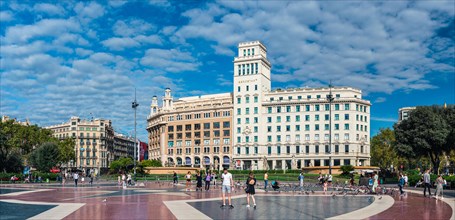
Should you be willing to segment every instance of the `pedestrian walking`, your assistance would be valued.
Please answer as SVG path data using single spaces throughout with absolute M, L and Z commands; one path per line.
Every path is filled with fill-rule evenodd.
M 174 185 L 178 184 L 178 177 L 176 172 L 174 170 L 173 175 L 173 183 Z
M 211 173 L 210 171 L 206 174 L 205 181 L 205 189 L 206 191 L 210 190 L 211 179 L 212 179 Z
M 90 174 L 89 177 L 90 180 L 89 181 L 90 186 L 94 185 L 93 184 L 94 176 L 94 174 Z
M 424 184 L 423 182 L 424 186 L 424 197 L 426 197 L 426 190 L 428 189 L 429 196 L 427 197 L 431 197 L 431 192 L 430 190 L 431 186 L 430 173 L 429 175 L 430 170 L 428 170 L 430 169 L 426 170 L 424 176 L 423 174 Z
M 191 183 L 191 173 L 189 170 L 188 172 L 185 176 L 186 180 L 186 191 L 190 191 Z
M 232 206 L 231 199 L 231 191 L 234 186 L 234 182 L 232 176 L 232 174 L 228 172 L 227 168 L 224 168 L 223 173 L 221 176 L 222 180 L 222 199 L 223 205 L 219 206 L 223 209 L 226 205 L 226 192 L 228 195 L 228 200 L 229 208 L 234 208 L 234 206 Z
M 250 197 L 253 202 L 253 206 L 255 210 L 256 209 L 256 205 L 255 198 L 254 199 L 255 192 L 256 178 L 254 178 L 254 176 L 253 172 L 250 172 L 246 182 L 246 186 L 245 191 L 247 195 L 247 206 L 245 207 L 249 208 L 250 206 Z
M 408 178 L 407 174 L 404 174 L 404 177 L 405 185 L 403 186 L 408 187 Z
M 438 200 L 438 196 L 439 194 L 441 201 L 443 198 L 443 186 L 445 182 L 441 175 L 438 175 L 438 178 L 436 180 L 436 191 L 434 196 L 436 200 L 437 198 Z
M 196 175 L 196 191 L 200 190 L 201 192 L 202 190 L 202 177 L 200 173 L 200 171 L 198 171 Z
M 79 186 L 78 185 L 78 183 L 79 175 L 76 171 L 73 176 L 74 181 L 75 183 L 75 187 Z
M 269 172 L 265 171 L 264 176 L 264 190 L 268 191 L 267 190 L 268 182 L 268 173 Z

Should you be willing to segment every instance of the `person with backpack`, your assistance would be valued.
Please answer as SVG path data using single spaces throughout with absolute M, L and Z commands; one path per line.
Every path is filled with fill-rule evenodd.
M 400 192 L 400 196 L 404 196 L 404 193 L 403 188 L 405 184 L 405 180 L 403 174 L 400 173 L 399 176 L 399 182 L 398 184 Z

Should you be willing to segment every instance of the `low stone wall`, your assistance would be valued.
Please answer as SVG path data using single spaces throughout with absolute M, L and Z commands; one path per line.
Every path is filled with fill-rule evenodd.
M 317 174 L 321 173 L 324 174 L 328 174 L 329 172 L 329 166 L 321 166 L 317 167 L 306 167 L 302 168 L 303 173 Z M 369 166 L 354 166 L 354 171 L 361 173 L 363 169 L 364 170 L 369 170 L 378 171 L 380 170 L 379 167 Z M 340 174 L 343 172 L 340 170 L 340 166 L 332 166 L 332 174 Z
M 187 174 L 189 170 L 191 173 L 192 174 L 196 174 L 198 170 L 203 170 L 199 168 L 183 167 L 145 167 L 144 170 L 145 173 L 150 174 L 173 174 L 174 172 L 174 171 L 178 174 Z

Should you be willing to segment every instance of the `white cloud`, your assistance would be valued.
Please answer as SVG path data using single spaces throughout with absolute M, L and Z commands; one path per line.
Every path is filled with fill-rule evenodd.
M 115 8 L 120 7 L 127 3 L 129 1 L 115 0 L 109 0 L 108 3 L 109 5 Z
M 123 38 L 113 37 L 111 38 L 110 38 L 101 42 L 104 46 L 109 48 L 109 49 L 118 51 L 133 47 L 136 47 L 140 45 L 138 42 L 130 38 Z
M 373 102 L 376 103 L 382 103 L 386 101 L 387 99 L 384 97 L 380 97 L 376 98 L 377 99 Z
M 94 19 L 98 18 L 104 15 L 105 13 L 105 8 L 101 5 L 95 2 L 79 2 L 74 6 L 74 10 L 82 23 L 89 23 Z
M 142 20 L 138 19 L 130 19 L 125 21 L 121 20 L 117 21 L 114 25 L 113 27 L 113 31 L 116 35 L 125 37 L 129 37 L 144 34 L 156 30 L 155 26 Z
M 190 53 L 181 51 L 176 49 L 169 49 L 171 50 L 163 49 L 150 49 L 146 51 L 144 56 L 140 62 L 143 65 L 148 66 L 152 68 L 158 69 L 162 69 L 168 72 L 174 72 L 193 71 L 197 70 L 197 69 L 200 64 L 192 57 Z
M 6 22 L 11 21 L 14 19 L 13 16 L 13 14 L 9 11 L 0 11 L 0 19 L 2 22 Z
M 454 12 L 443 8 L 448 6 L 447 2 L 431 2 L 436 6 L 426 7 L 408 2 L 363 2 L 359 4 L 354 2 L 278 1 L 248 2 L 218 1 L 219 5 L 209 4 L 199 9 L 191 9 L 182 14 L 190 19 L 189 24 L 177 29 L 173 42 L 185 43 L 192 39 L 205 39 L 216 54 L 232 56 L 234 45 L 241 41 L 260 40 L 268 47 L 269 57 L 273 66 L 273 80 L 280 82 L 301 82 L 305 85 L 324 84 L 331 80 L 336 85 L 347 85 L 357 87 L 367 92 L 376 92 L 391 93 L 397 90 L 424 90 L 436 87 L 430 82 L 425 80 L 426 74 L 436 69 L 447 72 L 450 67 L 428 56 L 430 44 L 435 34 L 435 30 L 447 24 Z M 453 53 L 444 52 L 434 56 L 442 55 L 453 58 Z M 442 14 L 448 19 L 437 19 L 435 14 Z
M 22 43 L 37 37 L 51 36 L 55 37 L 65 33 L 78 32 L 80 31 L 80 27 L 79 23 L 72 19 L 64 20 L 66 19 L 43 19 L 32 25 L 17 25 L 6 29 L 5 39 L 7 43 Z
M 49 15 L 58 15 L 60 16 L 65 14 L 65 12 L 63 8 L 61 6 L 53 4 L 45 3 L 37 3 L 39 4 L 35 4 L 33 8 L 35 12 L 41 12 L 45 13 Z

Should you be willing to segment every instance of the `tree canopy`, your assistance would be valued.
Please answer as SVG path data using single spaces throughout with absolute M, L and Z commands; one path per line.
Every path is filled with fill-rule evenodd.
M 59 163 L 59 156 L 60 154 L 59 147 L 56 143 L 50 142 L 46 143 L 45 143 L 41 146 L 32 152 L 30 156 L 30 163 L 40 171 L 45 172 L 49 172 L 50 169 L 55 166 Z
M 18 172 L 22 170 L 24 163 L 28 165 L 28 160 L 32 159 L 37 159 L 35 156 L 39 153 L 33 153 L 40 148 L 46 143 L 53 143 L 56 147 L 58 153 L 54 158 L 58 161 L 53 165 L 56 166 L 66 163 L 75 158 L 74 148 L 75 144 L 73 139 L 69 138 L 61 141 L 52 136 L 52 131 L 47 129 L 42 128 L 35 125 L 27 126 L 16 123 L 14 120 L 8 120 L 0 123 L 0 171 L 5 172 Z M 42 160 L 34 160 L 36 162 Z
M 453 134 L 455 129 L 454 125 L 455 113 L 455 109 L 453 105 L 446 108 L 439 106 L 421 106 L 410 112 L 409 118 L 394 125 L 394 131 L 396 139 L 396 143 L 395 148 L 399 154 L 408 158 L 412 158 L 429 157 L 433 165 L 434 172 L 438 173 L 441 156 L 449 154 L 455 148 L 455 144 Z

